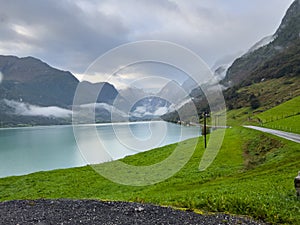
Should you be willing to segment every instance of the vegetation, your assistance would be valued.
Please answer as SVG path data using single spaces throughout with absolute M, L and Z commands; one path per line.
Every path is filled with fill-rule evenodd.
M 296 133 L 300 134 L 300 115 L 297 115 L 293 116 L 281 119 L 275 120 L 277 121 L 270 122 L 263 124 L 263 126 L 268 128 L 280 130 L 288 132 Z
M 256 116 L 257 120 L 262 126 L 274 129 L 282 130 L 295 133 L 300 133 L 300 96 L 297 97 L 292 99 L 278 106 L 259 114 Z
M 300 202 L 296 197 L 293 185 L 293 179 L 297 173 L 300 158 L 299 145 L 291 142 L 255 131 L 238 127 L 227 130 L 223 145 L 217 157 L 211 166 L 205 172 L 199 172 L 198 168 L 200 160 L 204 150 L 202 138 L 199 139 L 197 150 L 186 166 L 172 177 L 163 182 L 154 185 L 142 187 L 123 186 L 112 182 L 100 176 L 90 167 L 86 167 L 35 173 L 25 176 L 4 178 L 0 180 L 0 201 L 19 199 L 37 199 L 41 198 L 54 199 L 58 198 L 115 200 L 146 202 L 163 205 L 167 205 L 205 212 L 222 212 L 246 215 L 272 223 L 293 224 L 300 224 Z M 148 165 L 162 160 L 174 150 L 175 144 L 125 158 L 124 162 L 134 165 Z M 188 146 L 192 140 L 187 140 L 182 144 Z
M 299 75 L 294 77 L 286 77 L 276 78 L 268 80 L 264 80 L 260 82 L 253 84 L 249 86 L 241 87 L 234 87 L 226 90 L 224 94 L 227 106 L 229 110 L 242 108 L 251 106 L 250 103 L 249 98 L 252 94 L 256 96 L 260 103 L 260 107 L 261 111 L 265 111 L 283 103 L 291 99 L 300 95 L 300 79 Z
M 236 85 L 249 85 L 255 82 L 260 82 L 261 79 L 266 78 L 270 79 L 271 78 L 295 74 L 299 73 L 299 46 L 300 14 L 299 3 L 298 1 L 294 1 L 283 18 L 282 22 L 273 37 L 275 38 L 272 42 L 254 51 L 244 55 L 235 61 L 228 71 L 224 82 L 232 81 Z
M 274 121 L 299 115 L 300 113 L 300 96 L 297 97 L 292 99 L 280 105 L 269 110 L 258 115 L 258 118 L 264 123 L 272 122 Z
M 226 90 L 224 94 L 229 111 L 227 115 L 229 125 L 235 127 L 227 129 L 223 144 L 216 158 L 210 167 L 201 173 L 198 169 L 204 151 L 202 137 L 199 138 L 197 148 L 190 160 L 182 169 L 169 179 L 157 184 L 143 187 L 126 186 L 114 183 L 101 176 L 88 166 L 85 167 L 34 173 L 26 176 L 10 177 L 0 179 L 0 201 L 23 199 L 57 199 L 61 198 L 78 199 L 92 199 L 130 201 L 159 204 L 188 209 L 203 213 L 220 212 L 250 216 L 274 224 L 300 224 L 300 202 L 295 193 L 293 180 L 299 169 L 300 154 L 299 144 L 256 131 L 238 126 L 247 123 L 278 129 L 300 133 L 300 74 L 299 5 L 296 0 L 285 17 L 282 24 L 276 33 L 276 37 L 273 42 L 236 60 L 228 72 L 223 84 L 232 82 L 236 85 Z M 163 160 L 171 154 L 177 145 L 181 146 L 183 152 L 191 147 L 194 139 L 148 151 L 121 160 L 132 165 L 143 166 L 153 164 Z M 44 83 L 47 76 L 35 81 L 36 91 L 26 86 L 17 87 L 18 92 L 11 93 L 14 84 L 8 81 L 0 90 L 3 96 L 11 95 L 18 100 L 20 90 L 35 97 L 40 97 L 35 93 L 44 92 L 44 86 L 40 86 L 40 82 Z M 201 89 L 192 92 L 198 113 L 201 117 L 203 111 L 208 111 L 207 101 L 204 97 Z M 18 124 L 25 119 L 20 117 L 14 118 L 0 113 L 0 118 L 5 119 L 6 123 L 1 122 L 1 126 L 10 126 Z M 187 106 L 179 111 L 186 121 L 196 121 Z M 167 114 L 164 119 L 178 123 L 179 117 L 178 113 Z M 36 124 L 31 117 L 24 124 Z M 67 121 L 54 121 L 60 124 Z M 5 106 L 0 104 L 2 112 Z M 208 119 L 208 124 L 215 122 Z M 55 122 L 50 120 L 44 124 Z

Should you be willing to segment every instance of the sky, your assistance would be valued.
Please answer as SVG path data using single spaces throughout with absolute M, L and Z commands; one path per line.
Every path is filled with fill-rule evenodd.
M 20 57 L 31 56 L 38 58 L 57 68 L 70 71 L 78 77 L 83 74 L 87 74 L 87 68 L 99 57 L 108 51 L 121 45 L 136 41 L 151 40 L 158 40 L 171 42 L 189 49 L 201 57 L 210 68 L 220 64 L 227 63 L 248 50 L 251 46 L 264 37 L 273 34 L 278 27 L 287 9 L 294 0 L 121 0 L 26 0 L 22 1 L 12 0 L 0 0 L 0 55 L 15 55 Z M 157 68 L 146 63 L 145 66 L 130 66 L 117 74 L 114 85 L 121 88 L 124 83 L 132 83 L 138 76 L 163 76 L 172 79 L 178 78 L 178 83 L 183 81 L 182 75 L 174 68 L 158 65 Z M 101 75 L 92 81 L 104 81 Z

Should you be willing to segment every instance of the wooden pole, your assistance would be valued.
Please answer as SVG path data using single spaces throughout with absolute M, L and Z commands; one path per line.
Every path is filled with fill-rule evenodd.
M 204 137 L 204 146 L 206 150 L 207 146 L 207 141 L 206 136 L 207 132 L 206 125 L 206 121 L 207 115 L 205 111 L 204 113 L 204 131 L 203 129 Z

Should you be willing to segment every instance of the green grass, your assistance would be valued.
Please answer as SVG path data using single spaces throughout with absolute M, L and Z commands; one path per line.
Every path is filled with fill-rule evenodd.
M 246 215 L 272 223 L 293 224 L 300 224 L 300 202 L 296 198 L 293 184 L 293 180 L 299 169 L 300 153 L 298 144 L 252 130 L 237 127 L 226 130 L 226 136 L 222 147 L 216 159 L 206 171 L 202 172 L 198 170 L 200 160 L 204 150 L 202 137 L 199 140 L 198 147 L 189 162 L 177 173 L 172 177 L 160 183 L 143 187 L 126 186 L 114 183 L 100 176 L 89 166 L 78 168 L 35 173 L 25 176 L 4 178 L 0 180 L 0 201 L 20 199 L 37 199 L 41 198 L 52 199 L 62 198 L 77 199 L 91 199 L 114 200 L 143 202 L 185 208 L 207 212 L 224 212 L 235 214 Z M 134 165 L 147 165 L 158 162 L 169 156 L 177 145 L 175 144 L 125 158 L 121 161 Z M 188 147 L 193 140 L 187 140 L 181 144 Z
M 263 124 L 264 127 L 280 130 L 286 131 L 289 132 L 296 133 L 300 134 L 300 115 L 296 115 L 294 116 L 293 116 L 277 120 L 277 121 L 266 123 Z
M 260 103 L 259 111 L 265 111 L 281 104 L 300 95 L 300 77 L 298 76 L 293 77 L 285 76 L 280 78 L 274 79 L 268 79 L 262 82 L 257 83 L 237 89 L 238 90 L 232 89 L 228 89 L 225 93 L 226 103 L 229 108 L 237 109 L 241 108 L 250 107 L 250 101 L 249 97 L 252 95 L 256 96 Z
M 297 97 L 292 99 L 280 105 L 262 113 L 257 116 L 259 118 L 265 128 L 266 127 L 281 130 L 287 131 L 289 132 L 300 133 L 300 96 Z
M 253 114 L 252 113 L 253 110 L 250 109 L 250 107 L 246 108 L 244 108 L 236 109 L 228 111 L 226 117 L 227 115 L 227 124 L 230 126 L 237 126 L 245 124 L 248 120 Z
M 256 125 L 263 126 L 268 128 L 286 131 L 300 134 L 300 96 L 299 96 L 292 99 L 273 108 L 263 112 L 263 108 L 256 110 L 251 110 L 250 107 L 231 110 L 227 112 L 227 124 L 231 126 L 249 125 Z
M 298 96 L 286 102 L 267 111 L 260 114 L 259 115 L 258 117 L 263 121 L 261 122 L 267 123 L 273 121 L 279 120 L 283 118 L 287 118 L 292 116 L 299 115 L 300 113 L 300 96 Z

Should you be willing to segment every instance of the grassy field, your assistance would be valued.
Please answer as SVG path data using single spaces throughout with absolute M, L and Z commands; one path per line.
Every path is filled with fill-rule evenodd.
M 35 173 L 25 176 L 4 178 L 0 180 L 0 201 L 20 199 L 37 199 L 41 198 L 52 199 L 62 198 L 77 199 L 90 199 L 113 200 L 144 202 L 190 209 L 200 212 L 224 212 L 233 214 L 246 215 L 272 223 L 291 224 L 300 224 L 300 201 L 296 198 L 293 184 L 293 180 L 299 169 L 300 153 L 298 144 L 252 130 L 237 127 L 226 130 L 226 136 L 222 147 L 217 157 L 211 166 L 205 172 L 199 172 L 198 168 L 201 157 L 204 151 L 202 138 L 200 138 L 197 149 L 188 163 L 177 173 L 172 177 L 158 184 L 142 187 L 125 186 L 114 183 L 100 176 L 89 166 L 78 168 Z M 132 165 L 147 165 L 161 161 L 169 155 L 177 145 L 175 144 L 125 158 L 121 160 Z M 192 140 L 188 140 L 181 144 L 188 146 Z
M 292 99 L 278 106 L 273 108 L 258 115 L 257 118 L 259 118 L 262 123 L 263 126 L 266 127 L 281 130 L 287 131 L 289 132 L 300 133 L 300 96 L 297 97 Z
M 295 115 L 297 116 L 293 116 L 277 120 L 272 122 L 264 123 L 263 126 L 269 128 L 286 131 L 289 132 L 296 133 L 300 134 L 300 115 Z
M 263 112 L 263 107 L 253 111 L 250 107 L 231 110 L 227 112 L 227 121 L 228 125 L 232 126 L 249 125 L 254 125 L 263 126 L 268 128 L 286 131 L 300 134 L 300 96 L 299 96 L 292 99 L 273 108 Z
M 248 108 L 243 108 L 239 109 L 231 110 L 227 112 L 227 124 L 230 126 L 239 126 L 244 124 L 248 122 L 248 118 L 249 118 L 254 115 L 253 114 L 253 113 L 249 106 Z

